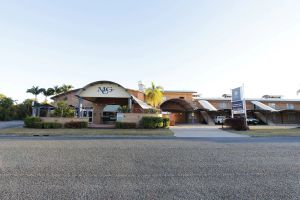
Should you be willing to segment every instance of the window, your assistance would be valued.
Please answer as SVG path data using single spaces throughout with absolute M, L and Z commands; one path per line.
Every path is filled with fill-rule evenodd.
M 294 108 L 294 104 L 291 104 L 287 103 L 287 109 L 289 110 L 293 110 Z

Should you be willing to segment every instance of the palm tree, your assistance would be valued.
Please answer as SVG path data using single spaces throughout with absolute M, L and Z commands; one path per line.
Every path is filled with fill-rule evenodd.
M 28 91 L 25 92 L 33 94 L 35 97 L 35 101 L 37 101 L 37 97 L 43 90 L 43 88 L 39 88 L 39 86 L 32 86 L 32 88 L 26 90 Z
M 53 87 L 54 91 L 54 94 L 57 95 L 62 93 L 61 88 L 62 87 L 60 87 L 57 85 Z
M 72 85 L 68 85 L 64 84 L 59 88 L 61 88 L 61 92 L 65 93 L 66 92 L 70 91 L 73 87 Z
M 42 92 L 45 97 L 45 101 L 47 104 L 47 98 L 50 96 L 54 95 L 55 90 L 52 88 L 44 89 L 43 87 L 42 90 L 41 88 Z
M 152 81 L 151 86 L 151 87 L 146 89 L 145 93 L 146 95 L 146 99 L 147 103 L 156 108 L 162 103 L 163 99 L 163 88 L 160 86 L 155 86 L 155 85 Z

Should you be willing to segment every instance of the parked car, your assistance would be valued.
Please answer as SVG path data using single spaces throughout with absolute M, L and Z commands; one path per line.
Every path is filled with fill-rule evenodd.
M 254 118 L 247 118 L 247 123 L 250 125 L 256 125 L 260 123 L 260 121 Z
M 223 124 L 226 118 L 225 116 L 216 116 L 214 119 L 215 124 Z

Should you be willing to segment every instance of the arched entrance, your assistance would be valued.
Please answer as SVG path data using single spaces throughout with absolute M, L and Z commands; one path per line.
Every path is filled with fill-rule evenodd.
M 196 123 L 200 123 L 200 116 L 199 112 L 197 112 L 192 103 L 189 102 L 183 99 L 171 99 L 166 101 L 161 104 L 160 108 L 162 111 L 171 113 L 170 116 L 171 121 L 174 121 L 176 125 L 177 124 L 182 124 L 189 123 L 193 124 Z
M 88 84 L 84 87 L 78 91 L 77 96 L 79 100 L 78 107 L 81 108 L 83 99 L 88 101 L 93 102 L 93 123 L 99 124 L 102 123 L 108 119 L 108 116 L 104 116 L 106 113 L 104 109 L 108 105 L 112 105 L 127 106 L 130 110 L 132 107 L 132 98 L 131 94 L 127 92 L 127 89 L 120 85 L 116 83 L 109 81 L 99 81 Z M 82 110 L 80 108 L 79 117 L 82 117 Z M 110 120 L 111 118 L 113 121 L 113 116 L 109 116 Z

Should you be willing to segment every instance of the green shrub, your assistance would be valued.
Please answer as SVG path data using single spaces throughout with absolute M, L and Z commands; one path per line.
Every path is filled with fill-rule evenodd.
M 43 129 L 43 122 L 35 122 L 37 123 L 33 123 L 35 124 L 31 127 L 29 128 Z
M 42 122 L 41 118 L 37 117 L 26 117 L 24 120 L 25 127 L 30 128 L 47 129 L 53 129 L 62 128 L 62 124 L 61 123 L 53 122 Z
M 121 129 L 132 129 L 136 128 L 136 123 L 121 122 L 116 122 L 116 128 Z
M 224 125 L 229 127 L 234 130 L 241 131 L 245 130 L 249 130 L 249 127 L 246 125 L 245 120 L 244 118 L 227 118 L 229 119 L 225 119 L 224 124 Z
M 131 111 L 131 110 L 128 106 L 124 105 L 122 106 L 120 106 L 117 111 L 117 112 L 122 113 L 130 113 Z
M 24 120 L 25 127 L 30 128 L 37 128 L 38 125 L 38 127 L 40 126 L 39 122 L 40 123 L 42 122 L 41 118 L 37 117 L 26 117 Z
M 64 124 L 64 127 L 67 128 L 76 128 L 74 129 L 81 128 L 87 128 L 88 126 L 88 122 L 84 121 L 70 121 L 72 122 L 68 122 Z
M 38 128 L 49 129 L 55 129 L 62 128 L 62 124 L 61 123 L 53 122 L 42 122 L 41 124 L 40 122 L 40 127 Z
M 169 128 L 170 126 L 170 119 L 168 118 L 163 118 L 163 128 Z
M 75 109 L 71 107 L 68 105 L 67 104 L 67 103 L 63 101 L 59 101 L 57 104 L 57 108 L 55 108 L 53 115 L 53 116 L 58 117 L 74 117 L 75 113 Z
M 162 117 L 143 117 L 140 122 L 141 127 L 144 128 L 154 129 L 155 128 L 162 128 L 164 126 L 163 119 Z

